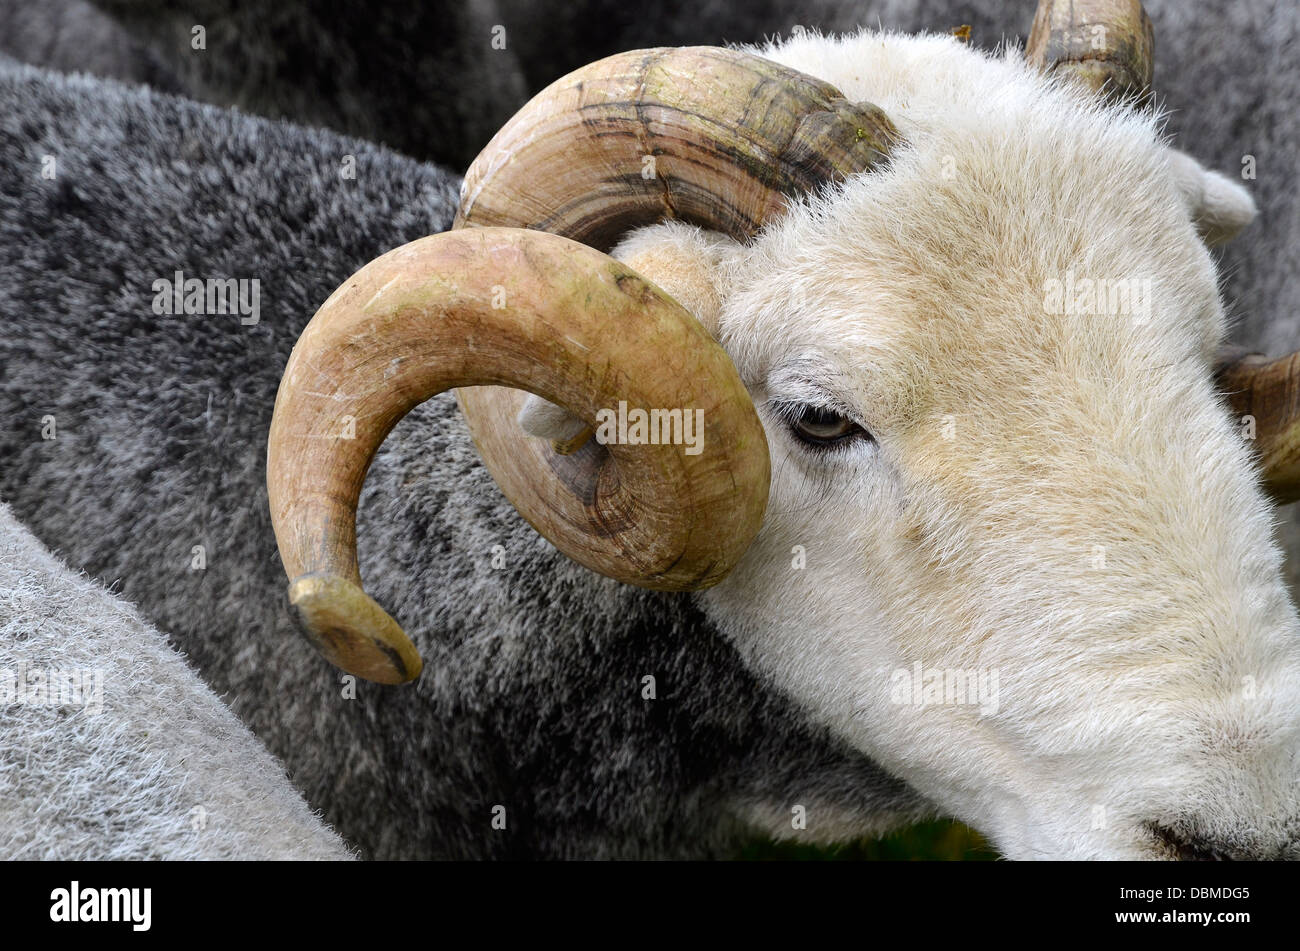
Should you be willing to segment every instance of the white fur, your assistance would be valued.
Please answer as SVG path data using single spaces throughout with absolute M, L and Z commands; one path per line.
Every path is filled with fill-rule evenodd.
M 1146 824 L 1185 829 L 1233 855 L 1296 855 L 1300 817 L 1300 625 L 1279 576 L 1280 557 L 1249 449 L 1212 385 L 1210 364 L 1225 331 L 1214 266 L 1193 223 L 1222 238 L 1254 215 L 1248 195 L 1163 144 L 1154 118 L 1107 108 L 1024 67 L 1017 50 L 991 57 L 947 38 L 865 33 L 840 39 L 805 35 L 756 52 L 832 82 L 849 98 L 879 104 L 908 140 L 889 165 L 801 203 L 745 247 L 676 223 L 634 233 L 616 253 L 694 307 L 732 356 L 765 420 L 774 470 L 768 515 L 756 542 L 728 580 L 702 597 L 707 610 L 755 666 L 825 723 L 950 813 L 982 830 L 1010 858 L 1168 856 Z M 908 705 L 891 702 L 893 675 L 919 661 L 924 667 L 996 670 L 1001 687 L 996 713 L 971 705 Z M 1079 278 L 1150 280 L 1151 318 L 1047 313 L 1044 288 L 1072 271 Z M 876 438 L 834 455 L 809 454 L 770 409 L 780 399 L 844 405 Z M 806 550 L 806 568 L 792 568 L 796 545 Z M 836 816 L 822 838 L 847 834 Z

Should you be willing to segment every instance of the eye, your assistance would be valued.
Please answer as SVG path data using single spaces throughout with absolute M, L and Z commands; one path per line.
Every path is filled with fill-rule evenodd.
M 811 404 L 788 404 L 782 408 L 793 435 L 800 441 L 810 446 L 824 448 L 842 444 L 859 439 L 870 439 L 869 435 L 865 429 L 848 417 L 828 407 Z

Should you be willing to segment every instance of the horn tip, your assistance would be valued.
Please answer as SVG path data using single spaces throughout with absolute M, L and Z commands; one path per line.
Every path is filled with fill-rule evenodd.
M 354 582 L 332 575 L 318 572 L 301 576 L 289 584 L 288 595 L 295 618 L 303 632 L 329 661 L 344 671 L 374 682 L 393 685 L 409 682 L 417 678 L 422 670 L 422 661 L 417 651 L 398 623 Z

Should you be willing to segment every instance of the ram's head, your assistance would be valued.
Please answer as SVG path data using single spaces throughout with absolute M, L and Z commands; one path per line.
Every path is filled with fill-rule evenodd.
M 1137 3 L 1119 2 L 1041 8 L 1025 60 L 987 57 L 945 37 L 799 37 L 762 53 L 703 48 L 638 51 L 595 63 L 545 89 L 500 132 L 466 175 L 457 231 L 416 241 L 368 264 L 325 303 L 301 338 L 279 392 L 268 457 L 272 512 L 294 603 L 307 630 L 335 663 L 369 678 L 396 683 L 418 675 L 420 659 L 398 625 L 362 592 L 355 551 L 355 508 L 368 463 L 388 431 L 414 404 L 455 386 L 485 463 L 518 510 L 563 552 L 597 571 L 644 587 L 691 590 L 751 663 L 816 717 L 949 812 L 983 829 L 1009 856 L 1281 856 L 1300 850 L 1300 626 L 1282 583 L 1265 486 L 1284 499 L 1294 492 L 1289 364 L 1223 363 L 1224 318 L 1206 242 L 1228 238 L 1254 215 L 1246 192 L 1165 145 L 1147 105 L 1151 30 Z

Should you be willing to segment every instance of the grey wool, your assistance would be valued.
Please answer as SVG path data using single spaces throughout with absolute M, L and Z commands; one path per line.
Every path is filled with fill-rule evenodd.
M 860 828 L 881 828 L 933 812 L 927 802 L 840 741 L 747 669 L 686 595 L 664 595 L 618 585 L 567 561 L 520 519 L 486 474 L 449 395 L 422 405 L 392 432 L 369 474 L 359 516 L 360 555 L 367 589 L 405 624 L 427 664 L 421 679 L 401 689 L 351 681 L 320 659 L 290 621 L 265 497 L 265 443 L 276 389 L 291 346 L 317 306 L 353 271 L 388 248 L 449 226 L 459 181 L 442 171 L 354 139 L 237 114 L 136 88 L 14 65 L 0 66 L 0 303 L 10 327 L 0 341 L 0 500 L 69 563 L 106 582 L 170 637 L 210 686 L 286 766 L 295 785 L 331 826 L 368 858 L 726 856 L 751 830 L 750 819 L 790 816 L 792 805 L 823 809 Z M 260 281 L 260 316 L 155 314 L 154 281 L 186 275 Z M 56 157 L 56 177 L 42 178 L 44 156 Z M 355 157 L 355 179 L 339 174 L 347 155 Z M 42 438 L 51 416 L 56 438 Z
M 63 565 L 0 505 L 0 856 L 9 859 L 345 859 L 351 855 L 339 837 L 322 825 L 285 776 L 284 770 L 151 625 L 103 587 Z

